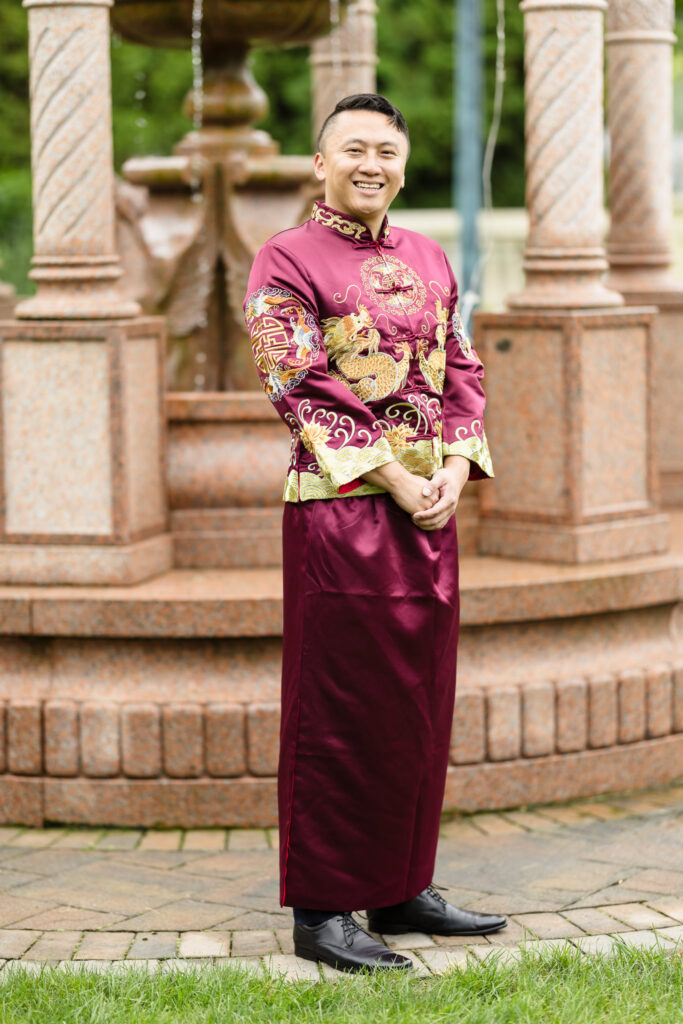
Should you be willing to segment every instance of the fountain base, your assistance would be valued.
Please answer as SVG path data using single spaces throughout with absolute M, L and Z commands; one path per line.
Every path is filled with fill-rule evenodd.
M 1 587 L 0 663 L 5 680 L 6 732 L 1 822 L 33 824 L 48 822 L 133 826 L 275 826 L 282 610 L 280 569 L 234 569 L 174 570 L 133 587 Z M 467 556 L 461 566 L 462 612 L 458 692 L 445 803 L 446 810 L 493 809 L 663 784 L 683 776 L 683 650 L 679 623 L 682 609 L 683 513 L 672 514 L 674 542 L 672 554 L 587 566 L 566 566 Z

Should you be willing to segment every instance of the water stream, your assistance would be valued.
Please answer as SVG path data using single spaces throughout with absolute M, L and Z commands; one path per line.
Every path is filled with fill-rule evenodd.
M 198 136 L 203 126 L 204 88 L 204 80 L 202 50 L 203 18 L 203 0 L 193 0 L 192 13 L 191 48 L 192 72 L 192 101 L 193 113 L 192 118 L 194 131 Z M 201 158 L 197 147 L 193 156 L 191 171 L 192 198 L 194 202 L 202 202 L 200 163 Z
M 204 74 L 202 48 L 203 28 L 203 0 L 193 0 L 192 13 L 191 48 L 192 72 L 192 122 L 197 144 L 190 157 L 190 175 L 191 197 L 193 203 L 202 203 L 203 197 L 201 171 L 201 155 L 199 139 L 203 125 L 204 101 Z M 203 371 L 207 360 L 207 353 L 202 350 L 196 352 L 194 357 L 198 367 L 193 379 L 194 390 L 199 391 L 203 390 L 206 384 L 206 375 Z M 211 269 L 207 258 L 203 253 L 198 261 L 199 282 L 206 282 L 209 277 Z M 207 317 L 205 311 L 197 325 L 201 329 L 207 327 Z M 200 233 L 200 241 L 206 231 L 203 221 Z

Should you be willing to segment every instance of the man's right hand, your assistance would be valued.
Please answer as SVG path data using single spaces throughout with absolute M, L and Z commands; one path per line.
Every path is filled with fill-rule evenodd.
M 372 485 L 381 487 L 388 492 L 393 499 L 403 510 L 412 515 L 419 511 L 425 511 L 431 508 L 439 499 L 439 490 L 425 478 L 412 473 L 406 469 L 396 460 L 363 474 L 363 478 Z

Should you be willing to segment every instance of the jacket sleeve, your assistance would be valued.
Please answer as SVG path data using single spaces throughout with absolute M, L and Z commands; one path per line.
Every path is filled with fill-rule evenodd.
M 480 479 L 494 476 L 493 468 L 483 422 L 483 417 L 486 400 L 481 383 L 484 373 L 483 367 L 465 332 L 457 306 L 458 290 L 452 271 L 446 260 L 451 288 L 449 315 L 446 340 L 446 365 L 443 398 L 443 433 L 442 442 L 444 459 L 450 455 L 461 455 L 469 459 L 471 464 L 469 479 Z
M 342 382 L 329 375 L 326 351 L 323 343 L 315 294 L 308 273 L 292 253 L 272 241 L 261 248 L 253 264 L 244 305 L 245 317 L 258 374 L 265 391 L 282 418 L 315 459 L 322 472 L 338 490 L 368 471 L 394 460 L 389 444 L 369 409 Z

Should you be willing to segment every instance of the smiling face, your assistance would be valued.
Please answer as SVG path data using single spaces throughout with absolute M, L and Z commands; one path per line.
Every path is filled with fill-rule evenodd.
M 404 183 L 404 175 L 408 152 L 408 143 L 405 135 L 392 125 L 384 114 L 366 110 L 346 110 L 337 115 L 326 132 L 322 144 L 322 151 L 315 155 L 315 172 L 318 179 L 325 182 L 325 202 L 330 207 L 364 222 L 376 239 L 389 206 Z

